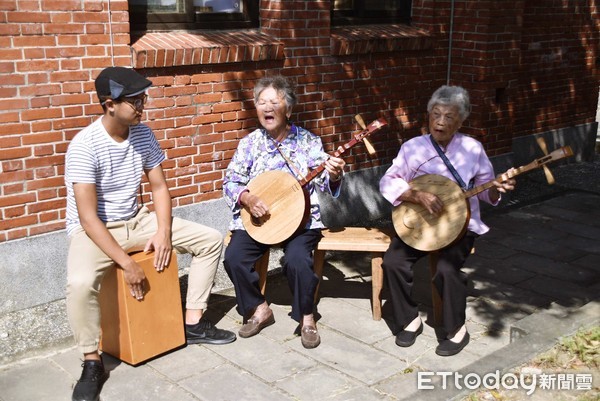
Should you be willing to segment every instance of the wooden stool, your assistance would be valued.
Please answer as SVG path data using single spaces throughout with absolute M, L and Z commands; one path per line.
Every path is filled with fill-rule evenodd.
M 103 279 L 100 292 L 101 324 L 102 332 L 100 350 L 130 364 L 135 365 L 185 344 L 184 325 L 176 254 L 173 250 L 169 265 L 161 272 L 156 271 L 154 264 L 154 253 L 148 254 L 141 252 L 131 256 L 143 269 L 147 279 L 144 285 L 145 292 L 143 300 L 139 301 L 132 296 L 124 279 L 123 270 L 119 267 L 111 268 Z
M 325 251 L 337 251 L 370 252 L 371 256 L 372 284 L 372 315 L 374 320 L 381 320 L 381 294 L 383 286 L 383 271 L 382 267 L 383 255 L 388 248 L 393 234 L 393 229 L 381 229 L 361 227 L 341 227 L 322 230 L 323 237 L 317 246 L 314 257 L 314 270 L 321 278 L 323 270 Z
M 382 302 L 381 297 L 384 281 L 382 263 L 384 254 L 387 250 L 392 238 L 395 234 L 392 228 L 381 229 L 364 227 L 342 227 L 340 228 L 322 229 L 322 237 L 314 253 L 314 271 L 321 279 L 323 272 L 325 255 L 325 251 L 371 252 L 372 288 L 372 315 L 374 320 L 381 320 L 382 310 Z M 264 296 L 265 292 L 270 253 L 268 250 L 255 264 L 255 269 L 259 275 L 259 288 Z M 441 321 L 441 299 L 432 281 L 431 285 L 434 323 L 438 325 Z M 432 253 L 430 260 L 431 277 L 433 277 L 437 269 L 437 262 Z M 230 233 L 226 236 L 225 243 L 229 244 Z M 315 292 L 315 302 L 317 301 L 319 286 Z

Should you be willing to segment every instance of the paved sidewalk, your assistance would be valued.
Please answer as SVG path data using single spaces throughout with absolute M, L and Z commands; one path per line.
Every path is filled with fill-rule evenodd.
M 464 270 L 469 276 L 471 285 L 467 314 L 471 343 L 457 356 L 444 358 L 435 355 L 436 339 L 434 330 L 429 324 L 411 348 L 397 348 L 385 319 L 390 313 L 384 303 L 382 321 L 372 321 L 370 299 L 371 290 L 369 261 L 362 253 L 328 252 L 318 307 L 322 343 L 317 349 L 305 350 L 294 332 L 297 326 L 289 317 L 291 298 L 285 282 L 278 273 L 268 278 L 267 296 L 275 312 L 276 324 L 267 328 L 259 335 L 223 346 L 187 346 L 134 368 L 106 355 L 104 360 L 111 374 L 102 392 L 103 401 L 274 400 L 433 400 L 460 399 L 470 393 L 453 385 L 444 390 L 439 376 L 432 377 L 433 390 L 417 390 L 417 372 L 455 372 L 485 374 L 497 371 L 505 372 L 553 346 L 559 337 L 572 334 L 579 328 L 600 323 L 600 162 L 555 168 L 557 185 L 550 189 L 535 176 L 519 179 L 520 189 L 508 205 L 497 211 L 486 211 L 484 219 L 493 229 L 476 241 L 476 253 L 469 258 Z M 72 347 L 57 352 L 0 366 L 0 401 L 70 400 L 73 385 L 81 371 L 79 353 Z M 240 325 L 232 290 L 212 295 L 210 313 L 220 328 L 237 330 Z M 417 285 L 422 290 L 423 318 L 430 307 L 428 274 L 425 259 L 417 269 Z M 594 388 L 600 387 L 600 373 L 592 371 Z

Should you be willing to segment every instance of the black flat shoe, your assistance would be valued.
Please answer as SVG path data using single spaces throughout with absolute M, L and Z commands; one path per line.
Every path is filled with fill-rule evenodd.
M 437 355 L 444 356 L 452 356 L 457 354 L 469 343 L 470 337 L 469 333 L 467 331 L 462 340 L 458 343 L 456 343 L 447 339 L 440 342 L 435 351 Z
M 397 334 L 395 342 L 397 346 L 404 347 L 409 347 L 413 345 L 418 335 L 422 334 L 423 328 L 423 324 L 422 321 L 419 327 L 415 332 L 403 330 Z

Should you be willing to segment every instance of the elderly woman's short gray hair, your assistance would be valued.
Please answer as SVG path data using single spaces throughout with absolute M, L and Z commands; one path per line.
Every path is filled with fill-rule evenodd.
M 463 88 L 459 86 L 453 86 L 443 85 L 434 92 L 428 103 L 427 108 L 428 113 L 431 113 L 432 109 L 437 105 L 457 106 L 461 121 L 463 121 L 469 116 L 471 109 L 470 99 L 467 91 Z
M 284 98 L 288 108 L 288 110 L 292 110 L 297 101 L 294 85 L 285 77 L 280 75 L 269 77 L 262 77 L 257 83 L 254 88 L 254 102 L 257 102 L 261 92 L 270 87 L 274 88 L 277 92 L 280 95 Z

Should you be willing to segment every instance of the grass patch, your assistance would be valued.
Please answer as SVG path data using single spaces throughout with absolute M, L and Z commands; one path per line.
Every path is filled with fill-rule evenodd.
M 571 374 L 586 373 L 592 373 L 593 378 L 591 390 L 563 390 L 556 388 L 552 390 L 548 390 L 537 388 L 533 394 L 527 395 L 522 389 L 516 390 L 480 390 L 471 394 L 461 401 L 543 401 L 550 400 L 573 401 L 600 401 L 600 325 L 585 329 L 581 329 L 571 336 L 561 338 L 553 348 L 539 355 L 526 364 L 511 370 L 511 373 L 520 374 L 558 374 L 567 373 Z

